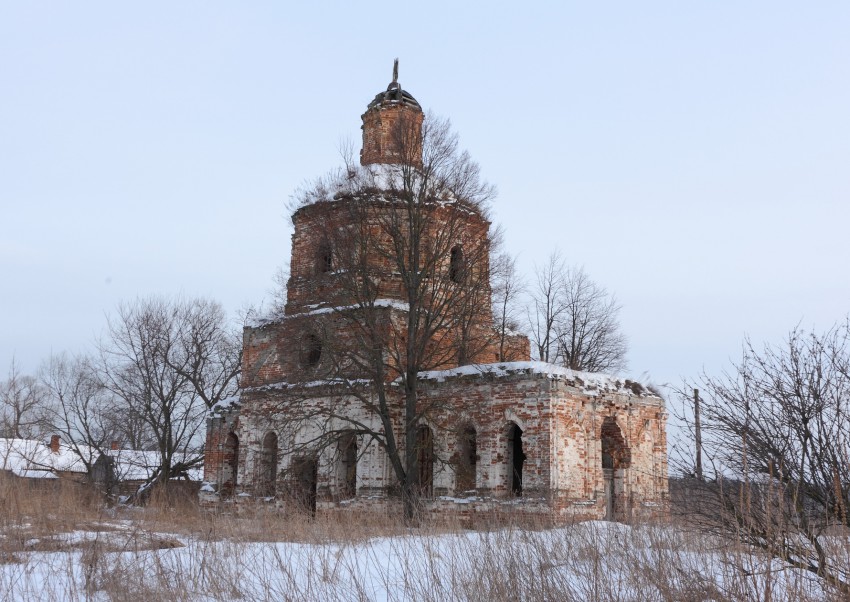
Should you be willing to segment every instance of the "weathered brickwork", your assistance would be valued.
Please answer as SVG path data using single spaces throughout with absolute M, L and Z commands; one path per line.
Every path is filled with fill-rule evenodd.
M 618 381 L 598 375 L 575 373 L 537 362 L 519 362 L 483 367 L 480 374 L 440 372 L 422 381 L 422 403 L 431 404 L 433 411 L 427 423 L 434 435 L 432 500 L 425 505 L 463 514 L 490 513 L 505 503 L 529 513 L 543 512 L 562 520 L 609 518 L 621 520 L 662 514 L 667 498 L 666 414 L 662 400 L 632 383 Z M 224 429 L 234 426 L 241 446 L 236 490 L 255 495 L 262 441 L 267 432 L 276 432 L 280 443 L 276 490 L 284 503 L 290 483 L 293 452 L 319 433 L 305 424 L 278 423 L 274 417 L 283 415 L 287 404 L 335 406 L 347 414 L 379 430 L 377 419 L 354 397 L 347 397 L 329 388 L 317 388 L 313 397 L 289 394 L 285 389 L 268 386 L 244 391 L 238 425 L 222 417 L 208 433 L 208 445 L 226 452 Z M 344 491 L 339 450 L 329 447 L 318 452 L 316 491 L 317 508 L 325 510 L 362 505 L 384 508 L 391 504 L 396 481 L 383 450 L 360 439 L 358 449 L 356 491 L 360 501 L 348 499 Z M 469 428 L 475 432 L 474 488 L 458 490 L 464 434 Z M 510 430 L 516 426 L 520 431 L 524 461 L 521 467 L 522 492 L 511 491 L 512 470 Z M 207 480 L 219 483 L 214 467 L 219 456 L 208 457 Z M 606 455 L 612 457 L 612 468 L 606 468 Z M 396 407 L 401 412 L 400 398 Z
M 377 298 L 404 301 L 401 276 L 394 270 L 392 240 L 386 229 L 405 227 L 404 205 L 394 201 L 391 193 L 382 193 L 378 199 L 354 199 L 343 197 L 336 200 L 310 204 L 300 208 L 293 214 L 292 256 L 286 310 L 286 315 L 296 315 L 320 306 L 329 307 L 346 305 L 353 302 L 344 281 L 352 268 L 366 269 L 376 278 Z M 472 265 L 468 266 L 476 282 L 483 284 L 480 313 L 489 315 L 490 307 L 489 288 L 489 223 L 479 213 L 435 202 L 426 208 L 429 218 L 423 234 L 423 262 L 431 259 L 429 252 L 433 245 L 441 249 L 447 244 L 429 245 L 429 238 L 451 236 L 453 244 L 463 249 Z M 450 256 L 438 257 L 446 274 L 450 271 Z M 358 252 L 361 246 L 368 248 L 368 255 L 361 260 Z M 395 212 L 391 219 L 386 216 L 389 212 Z
M 289 509 L 293 504 L 319 512 L 342 512 L 353 507 L 380 512 L 399 511 L 398 482 L 385 450 L 370 437 L 350 431 L 352 423 L 380 434 L 384 426 L 374 410 L 379 390 L 385 391 L 392 425 L 402 425 L 404 399 L 397 379 L 402 372 L 387 350 L 402 347 L 408 310 L 401 276 L 393 269 L 391 226 L 405 225 L 399 197 L 390 189 L 376 189 L 364 195 L 343 194 L 301 207 L 293 215 L 292 257 L 284 313 L 244 329 L 241 394 L 232 404 L 221 404 L 208 421 L 203 501 L 210 503 L 270 503 Z M 666 413 L 662 399 L 636 383 L 530 361 L 529 339 L 521 335 L 509 335 L 500 354 L 491 317 L 489 274 L 489 222 L 478 211 L 460 202 L 435 199 L 426 206 L 423 261 L 435 260 L 442 283 L 478 294 L 463 299 L 472 309 L 462 331 L 443 331 L 428 346 L 429 371 L 420 373 L 418 406 L 423 418 L 416 427 L 424 512 L 452 514 L 470 522 L 499 513 L 542 515 L 557 521 L 607 518 L 620 521 L 663 514 L 667 498 Z M 385 93 L 378 94 L 363 116 L 363 165 L 421 162 L 421 154 L 401 158 L 404 138 L 420 136 L 423 114 L 417 102 L 394 81 Z M 350 312 L 366 311 L 346 279 L 365 276 L 373 287 L 371 343 L 365 346 Z M 383 352 L 388 370 L 379 387 L 357 361 L 342 367 L 336 359 Z M 395 439 L 404 447 L 404 433 L 393 428 Z M 339 433 L 330 443 L 323 433 Z
M 411 143 L 422 138 L 423 114 L 418 102 L 398 85 L 397 81 L 393 81 L 388 87 L 386 92 L 379 93 L 369 105 L 366 112 L 362 115 L 363 143 L 361 154 L 361 165 L 408 163 L 414 165 L 420 165 L 422 160 L 421 144 Z

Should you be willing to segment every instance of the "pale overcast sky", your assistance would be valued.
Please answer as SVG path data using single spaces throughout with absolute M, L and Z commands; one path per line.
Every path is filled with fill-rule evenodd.
M 231 311 L 264 300 L 277 266 L 288 264 L 291 229 L 285 205 L 296 186 L 338 165 L 340 140 L 360 140 L 360 116 L 369 101 L 390 82 L 393 57 L 400 57 L 400 82 L 426 108 L 449 118 L 486 176 L 500 190 L 493 215 L 505 227 L 507 247 L 528 273 L 556 247 L 620 298 L 623 327 L 630 341 L 629 371 L 663 384 L 705 369 L 715 373 L 740 353 L 741 340 L 778 341 L 797 323 L 823 330 L 850 312 L 850 240 L 850 2 L 838 2 L 413 2 L 6 2 L 0 3 L 0 255 L 0 375 L 4 375 L 14 353 L 22 369 L 32 372 L 52 351 L 85 351 L 119 301 L 153 294 L 213 297 Z

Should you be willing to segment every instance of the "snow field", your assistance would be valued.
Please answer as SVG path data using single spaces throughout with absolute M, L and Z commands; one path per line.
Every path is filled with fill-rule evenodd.
M 499 600 L 727 600 L 764 599 L 768 591 L 772 600 L 832 600 L 831 594 L 816 577 L 798 570 L 786 569 L 736 545 L 671 527 L 629 526 L 614 523 L 590 522 L 568 527 L 541 531 L 513 528 L 440 534 L 417 528 L 405 535 L 323 543 L 257 542 L 148 532 L 143 539 L 148 543 L 162 540 L 164 549 L 133 549 L 130 543 L 123 550 L 114 540 L 75 532 L 71 539 L 88 542 L 89 546 L 71 551 L 17 553 L 0 563 L 0 599 L 5 600 L 258 600 L 375 601 Z M 168 547 L 177 538 L 183 547 Z

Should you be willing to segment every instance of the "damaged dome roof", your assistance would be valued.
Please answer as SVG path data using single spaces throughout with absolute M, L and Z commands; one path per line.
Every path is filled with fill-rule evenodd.
M 393 80 L 388 86 L 385 92 L 378 93 L 372 101 L 367 105 L 367 110 L 377 107 L 384 104 L 394 104 L 399 103 L 413 107 L 421 110 L 421 107 L 417 100 L 407 91 L 403 90 L 398 82 L 398 59 L 394 59 Z

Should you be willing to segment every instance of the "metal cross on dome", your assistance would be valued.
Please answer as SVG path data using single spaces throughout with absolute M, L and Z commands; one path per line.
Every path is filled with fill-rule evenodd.
M 395 58 L 394 62 L 392 83 L 396 85 L 398 78 L 398 73 L 399 59 Z

